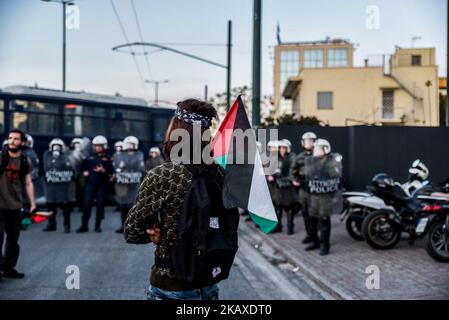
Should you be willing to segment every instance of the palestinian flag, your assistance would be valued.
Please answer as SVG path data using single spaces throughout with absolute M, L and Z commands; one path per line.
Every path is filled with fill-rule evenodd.
M 241 96 L 239 96 L 235 101 L 225 117 L 213 139 L 212 144 L 213 156 L 216 162 L 225 169 L 225 174 L 223 190 L 223 205 L 228 208 L 237 207 L 248 210 L 252 219 L 260 228 L 263 232 L 268 233 L 272 231 L 277 225 L 277 218 L 269 191 L 260 156 L 256 143 L 256 138 L 248 119 Z M 239 145 L 234 135 L 241 133 L 239 129 L 246 134 L 245 143 Z

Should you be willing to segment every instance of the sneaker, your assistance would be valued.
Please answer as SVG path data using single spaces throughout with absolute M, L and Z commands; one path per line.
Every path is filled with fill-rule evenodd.
M 124 228 L 120 228 L 116 230 L 115 229 L 115 233 L 118 233 L 122 234 L 124 230 L 122 229 Z
M 88 232 L 88 228 L 85 226 L 80 226 L 76 231 L 77 233 L 81 233 Z
M 101 233 L 102 231 L 103 230 L 99 227 L 96 227 L 95 230 L 96 233 Z
M 70 228 L 66 227 L 64 229 L 64 233 L 70 233 Z
M 8 270 L 4 270 L 2 273 L 2 277 L 7 278 L 14 278 L 19 279 L 24 278 L 25 274 L 23 273 L 21 273 L 14 269 L 10 269 Z

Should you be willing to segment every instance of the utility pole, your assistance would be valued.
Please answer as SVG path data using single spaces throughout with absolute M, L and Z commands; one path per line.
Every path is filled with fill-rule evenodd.
M 252 123 L 253 127 L 258 127 L 260 124 L 260 101 L 261 89 L 260 91 L 261 83 L 261 30 L 262 8 L 262 0 L 254 0 L 253 3 L 253 52 L 252 89 L 252 95 L 253 93 L 252 102 Z
M 228 19 L 228 31 L 227 52 L 227 79 L 226 83 L 227 87 L 226 93 L 227 109 L 229 110 L 231 102 L 231 70 L 232 40 L 232 21 Z
M 146 83 L 153 83 L 155 86 L 155 105 L 158 105 L 159 100 L 158 99 L 159 84 L 167 83 L 170 81 L 168 80 L 161 80 L 157 81 L 153 80 L 145 80 Z
M 449 4 L 445 4 L 447 5 L 447 26 L 446 30 L 447 40 L 447 50 L 446 71 L 446 98 L 445 117 L 445 121 L 446 127 L 449 127 L 449 29 L 448 31 L 449 25 Z
M 205 85 L 204 90 L 204 101 L 206 101 L 207 103 L 208 99 L 208 85 Z
M 62 49 L 62 91 L 66 91 L 66 7 L 74 4 L 73 0 L 42 0 L 40 1 L 47 2 L 54 2 L 62 4 L 62 40 L 63 44 Z

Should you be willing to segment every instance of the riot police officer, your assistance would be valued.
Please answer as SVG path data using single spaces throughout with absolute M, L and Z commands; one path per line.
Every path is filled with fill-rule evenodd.
M 95 137 L 92 141 L 95 153 L 84 160 L 82 166 L 83 174 L 86 178 L 84 197 L 83 213 L 82 218 L 82 223 L 77 232 L 79 233 L 88 231 L 88 222 L 90 218 L 93 203 L 96 199 L 96 209 L 95 232 L 101 232 L 101 222 L 104 217 L 104 208 L 108 193 L 108 187 L 113 170 L 111 158 L 106 154 L 107 144 L 107 139 L 103 136 L 100 135 Z
M 308 157 L 305 161 L 305 169 L 306 177 L 310 194 L 310 228 L 312 243 L 305 249 L 308 250 L 320 249 L 320 255 L 328 255 L 330 247 L 331 217 L 333 210 L 334 197 L 339 188 L 342 175 L 341 156 L 337 154 L 331 154 L 331 147 L 328 141 L 323 139 L 318 139 L 314 144 L 313 157 Z M 318 228 L 320 235 L 318 238 Z
M 124 145 L 123 141 L 117 141 L 116 143 L 115 141 L 114 147 L 115 153 L 113 154 L 118 154 L 122 152 L 124 147 Z
M 279 152 L 279 169 L 278 173 L 274 175 L 279 198 L 278 221 L 278 229 L 282 230 L 282 217 L 284 210 L 287 215 L 287 234 L 291 235 L 294 231 L 294 224 L 293 220 L 295 214 L 298 210 L 298 201 L 295 190 L 290 177 L 290 170 L 293 159 L 295 159 L 295 154 L 291 152 L 291 144 L 289 140 L 283 139 L 278 142 Z
M 307 183 L 305 175 L 304 168 L 305 159 L 312 156 L 313 149 L 313 145 L 317 138 L 316 134 L 312 132 L 307 132 L 302 135 L 301 141 L 301 145 L 304 151 L 299 154 L 293 162 L 290 170 L 290 174 L 293 181 L 293 185 L 299 188 L 298 194 L 299 196 L 299 201 L 301 208 L 301 213 L 303 217 L 306 234 L 306 237 L 302 241 L 302 243 L 307 244 L 311 242 L 310 223 L 309 209 L 310 205 L 310 196 L 308 192 Z
M 79 209 L 80 213 L 82 211 L 83 203 L 83 197 L 85 181 L 85 178 L 82 172 L 82 161 L 88 157 L 91 149 L 91 144 L 90 139 L 86 138 L 73 138 L 70 144 L 69 150 L 67 153 L 70 160 L 75 166 L 75 179 L 71 183 L 71 192 L 75 192 L 75 204 Z
M 115 155 L 113 163 L 114 165 L 115 191 L 115 196 L 116 200 L 119 205 L 119 209 L 121 216 L 121 227 L 115 231 L 118 233 L 123 233 L 124 222 L 125 222 L 127 215 L 133 204 L 137 195 L 142 178 L 145 171 L 144 162 L 144 155 L 142 151 L 138 150 L 139 142 L 137 138 L 133 136 L 128 136 L 123 141 L 124 151 Z
M 44 153 L 43 157 L 43 161 L 45 176 L 46 190 L 47 208 L 54 213 L 49 218 L 48 225 L 42 230 L 46 232 L 56 230 L 56 215 L 59 207 L 62 211 L 64 220 L 64 233 L 70 233 L 70 222 L 71 204 L 75 199 L 74 189 L 72 187 L 72 183 L 75 178 L 75 164 L 70 161 L 67 152 L 64 152 L 65 144 L 60 138 L 54 138 L 49 145 L 49 150 Z
M 145 171 L 148 171 L 159 165 L 163 163 L 164 160 L 163 159 L 161 156 L 161 152 L 159 148 L 157 147 L 151 147 L 149 151 L 149 157 L 145 162 Z

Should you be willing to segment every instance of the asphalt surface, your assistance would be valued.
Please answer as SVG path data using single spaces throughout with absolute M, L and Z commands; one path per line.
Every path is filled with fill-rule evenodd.
M 113 232 L 119 225 L 119 213 L 108 207 L 102 227 L 103 233 L 93 233 L 93 221 L 90 221 L 91 231 L 82 235 L 73 232 L 80 224 L 80 213 L 72 212 L 72 233 L 64 234 L 62 230 L 62 214 L 57 215 L 59 224 L 56 232 L 46 233 L 41 231 L 46 224 L 37 224 L 22 232 L 20 240 L 21 252 L 17 268 L 26 274 L 25 279 L 3 279 L 0 283 L 0 299 L 139 299 L 145 299 L 145 292 L 149 285 L 149 271 L 153 262 L 154 244 L 140 245 L 127 244 L 122 235 Z M 300 275 L 266 246 L 262 246 L 258 237 L 242 225 L 239 243 L 240 248 L 229 278 L 220 283 L 220 299 L 256 300 L 265 299 L 321 299 L 326 298 Z M 79 288 L 67 289 L 66 280 L 73 278 L 73 271 L 67 270 L 68 266 L 79 270 Z

